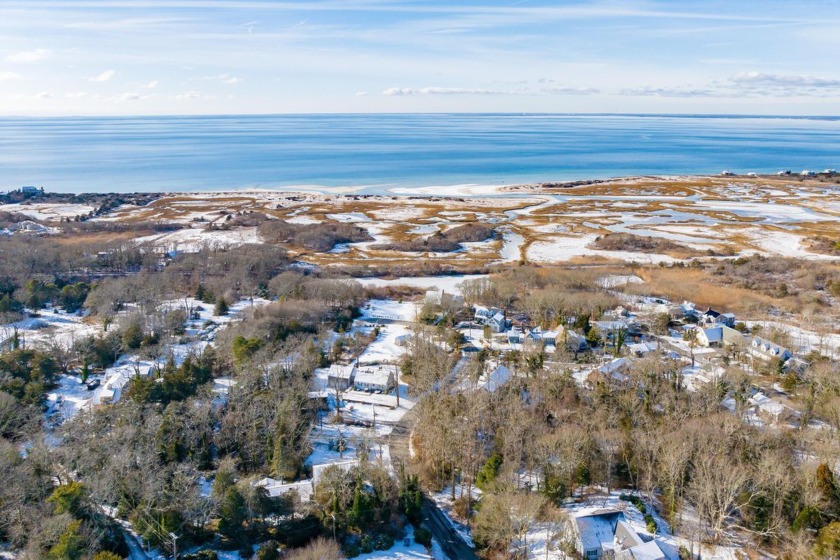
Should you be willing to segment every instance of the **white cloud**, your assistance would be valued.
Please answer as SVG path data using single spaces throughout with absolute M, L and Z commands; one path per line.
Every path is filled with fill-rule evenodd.
M 215 95 L 204 95 L 194 91 L 188 91 L 171 97 L 169 98 L 177 101 L 192 100 L 209 100 L 217 98 Z
M 71 92 L 65 94 L 65 98 L 70 99 L 80 99 L 87 96 L 87 92 Z
M 141 88 L 146 89 L 153 89 L 157 88 L 159 84 L 159 80 L 153 80 L 149 82 L 140 86 Z
M 6 71 L 0 71 L 0 82 L 14 81 L 21 80 L 22 76 L 18 73 Z
M 734 83 L 741 86 L 756 87 L 802 88 L 840 88 L 840 79 L 835 79 L 802 75 L 783 75 L 779 74 L 752 71 L 748 72 L 742 72 L 734 75 L 729 79 Z
M 383 90 L 382 95 L 389 96 L 413 96 L 436 95 L 503 95 L 511 92 L 482 89 L 456 88 L 432 87 L 418 88 L 420 89 L 410 88 L 401 88 L 394 87 Z
M 601 93 L 599 89 L 583 87 L 559 86 L 545 87 L 541 90 L 543 93 L 557 95 L 591 95 Z
M 724 92 L 717 92 L 711 89 L 682 87 L 664 87 L 644 86 L 642 87 L 630 88 L 619 91 L 619 94 L 623 96 L 637 96 L 642 97 L 646 96 L 665 97 L 681 97 L 685 98 L 702 97 L 735 96 L 733 92 L 729 92 L 729 96 Z
M 31 63 L 46 59 L 51 56 L 52 51 L 47 49 L 35 49 L 33 50 L 23 51 L 11 54 L 5 57 L 5 61 L 13 63 Z
M 44 91 L 36 94 L 34 98 L 42 100 L 47 99 L 52 99 L 53 97 L 51 93 Z
M 116 72 L 115 70 L 107 70 L 96 76 L 89 78 L 89 81 L 94 82 L 107 82 L 112 79 Z
M 244 81 L 242 78 L 236 77 L 226 73 L 214 76 L 207 76 L 203 79 L 210 80 L 219 81 L 224 84 L 232 85 L 240 83 Z
M 355 94 L 356 97 L 364 97 L 369 95 L 369 93 L 365 91 L 360 91 Z

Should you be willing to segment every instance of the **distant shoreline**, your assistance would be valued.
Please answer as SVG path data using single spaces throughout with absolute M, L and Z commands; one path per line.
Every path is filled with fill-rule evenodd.
M 754 173 L 655 175 L 632 175 L 617 177 L 507 184 L 475 184 L 433 185 L 412 187 L 404 186 L 338 186 L 300 185 L 274 188 L 254 187 L 210 189 L 200 190 L 151 190 L 99 192 L 95 191 L 66 192 L 45 190 L 49 198 L 69 198 L 83 196 L 110 196 L 155 195 L 159 197 L 196 196 L 205 195 L 216 196 L 256 193 L 274 193 L 361 198 L 473 198 L 546 194 L 567 189 L 601 185 L 630 184 L 643 181 L 679 182 L 705 180 L 812 182 L 840 185 L 840 173 L 834 170 L 823 170 L 807 177 L 800 172 L 780 173 Z M 11 189 L 0 193 L 6 195 L 19 189 Z

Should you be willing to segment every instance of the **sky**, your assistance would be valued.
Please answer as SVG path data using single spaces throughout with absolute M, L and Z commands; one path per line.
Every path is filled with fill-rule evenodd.
M 96 115 L 303 113 L 487 112 L 714 113 L 808 115 L 840 115 L 840 0 L 612 1 L 466 0 L 0 0 L 0 115 Z

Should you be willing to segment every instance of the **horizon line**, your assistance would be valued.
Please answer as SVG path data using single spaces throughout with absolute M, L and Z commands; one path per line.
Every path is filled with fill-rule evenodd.
M 129 114 L 76 114 L 72 113 L 48 115 L 28 114 L 0 114 L 0 120 L 15 119 L 118 118 L 126 119 L 135 118 L 177 118 L 274 117 L 311 116 L 537 116 L 602 117 L 628 117 L 651 118 L 659 117 L 680 118 L 742 118 L 785 119 L 840 120 L 840 114 L 834 115 L 807 114 L 809 115 L 754 113 L 661 113 L 639 112 L 528 112 L 519 111 L 509 112 L 486 111 L 480 112 L 446 111 L 394 112 L 337 112 L 237 113 L 191 113 Z

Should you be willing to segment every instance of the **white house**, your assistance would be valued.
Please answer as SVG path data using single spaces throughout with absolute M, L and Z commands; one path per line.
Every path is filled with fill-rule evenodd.
M 507 330 L 508 321 L 506 320 L 504 311 L 497 308 L 489 308 L 480 306 L 476 306 L 475 310 L 474 319 L 478 324 L 489 326 L 493 332 L 500 333 Z
M 720 347 L 733 344 L 740 344 L 744 342 L 744 338 L 742 333 L 727 326 L 719 324 L 717 327 L 709 328 L 693 327 L 697 332 L 697 342 L 700 346 L 707 347 Z
M 314 494 L 314 480 L 306 480 L 295 482 L 285 483 L 281 480 L 266 477 L 254 483 L 254 486 L 265 488 L 269 497 L 276 498 L 284 495 L 295 490 L 300 498 L 301 502 L 306 503 L 310 502 Z
M 577 534 L 576 545 L 578 553 L 587 560 L 596 560 L 604 557 L 606 553 L 612 553 L 614 537 L 618 522 L 624 518 L 621 512 L 613 510 L 607 510 L 602 512 L 597 512 L 591 515 L 587 515 L 574 518 L 574 528 Z
M 747 348 L 750 354 L 760 359 L 768 361 L 774 359 L 785 361 L 793 356 L 790 350 L 765 339 L 758 337 L 754 337 Z
M 338 390 L 346 390 L 352 386 L 354 382 L 356 374 L 356 367 L 352 364 L 347 365 L 335 364 L 331 364 L 328 374 L 328 387 Z
M 630 362 L 625 358 L 618 358 L 610 361 L 593 370 L 589 373 L 588 380 L 591 386 L 601 382 L 609 384 L 620 384 L 625 382 L 629 379 L 626 373 L 630 368 Z
M 365 391 L 379 391 L 386 393 L 395 387 L 395 371 L 397 366 L 391 365 L 368 365 L 358 367 L 355 376 L 354 386 L 356 390 Z
M 643 357 L 648 355 L 657 351 L 659 347 L 659 343 L 656 341 L 646 341 L 643 342 L 628 344 L 627 348 L 630 353 L 638 357 Z
M 513 373 L 510 369 L 503 365 L 498 365 L 491 373 L 487 375 L 481 388 L 490 393 L 494 393 L 506 384 L 513 377 Z
M 625 518 L 623 512 L 608 509 L 581 516 L 575 517 L 573 527 L 577 535 L 576 547 L 579 554 L 587 560 L 595 560 L 603 558 L 613 558 L 617 560 L 679 560 L 678 551 L 668 544 L 658 540 L 652 535 L 636 530 Z
M 395 337 L 394 342 L 398 347 L 404 347 L 408 346 L 414 336 L 410 334 L 403 334 Z
M 587 343 L 584 336 L 562 326 L 558 326 L 557 331 L 551 331 L 556 333 L 554 337 L 556 346 L 559 346 L 563 344 L 572 352 L 584 352 L 587 348 Z

